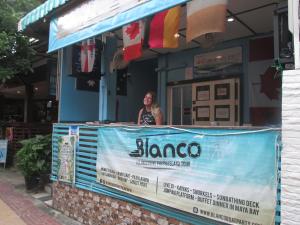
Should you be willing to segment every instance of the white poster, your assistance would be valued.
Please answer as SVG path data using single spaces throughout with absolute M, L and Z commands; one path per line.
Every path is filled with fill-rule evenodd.
M 58 170 L 58 180 L 71 183 L 73 182 L 74 174 L 74 154 L 76 146 L 76 135 L 65 135 L 67 136 L 63 136 L 59 137 L 58 142 Z
M 197 110 L 197 118 L 209 118 L 210 116 L 210 108 L 209 106 L 207 107 L 198 107 Z
M 215 115 L 216 115 L 216 119 L 228 119 L 229 121 L 230 113 L 230 107 L 218 107 L 214 110 L 216 110 Z

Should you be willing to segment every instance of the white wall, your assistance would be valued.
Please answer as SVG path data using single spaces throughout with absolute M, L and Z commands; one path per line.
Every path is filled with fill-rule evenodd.
M 285 71 L 283 75 L 283 83 L 282 87 L 283 91 L 282 104 L 282 139 L 283 143 L 282 160 L 282 173 L 281 209 L 281 213 L 282 225 L 300 225 L 300 70 L 295 70 L 293 71 Z

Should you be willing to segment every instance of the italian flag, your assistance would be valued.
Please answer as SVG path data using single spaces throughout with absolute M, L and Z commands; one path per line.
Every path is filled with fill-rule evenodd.
M 154 16 L 150 24 L 150 28 L 149 43 L 150 48 L 177 48 L 179 43 L 178 44 L 178 39 L 179 38 L 174 35 L 178 32 L 179 25 L 180 15 L 181 6 L 178 6 L 159 13 Z
M 123 26 L 123 32 L 124 56 L 124 60 L 126 61 L 130 61 L 135 59 L 141 57 L 142 53 L 142 45 L 144 38 L 144 22 L 142 20 L 131 23 L 125 26 Z
M 187 4 L 187 25 L 186 38 L 187 42 L 191 41 L 191 40 L 200 36 L 208 33 L 223 32 L 225 31 L 225 24 L 227 5 L 227 0 L 193 0 Z

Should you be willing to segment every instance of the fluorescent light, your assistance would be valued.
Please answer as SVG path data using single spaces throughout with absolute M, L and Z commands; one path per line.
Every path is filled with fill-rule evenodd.
M 226 20 L 229 22 L 233 22 L 235 19 L 232 17 L 230 17 Z
M 216 59 L 222 59 L 224 57 L 222 55 L 218 55 L 217 57 L 216 55 Z

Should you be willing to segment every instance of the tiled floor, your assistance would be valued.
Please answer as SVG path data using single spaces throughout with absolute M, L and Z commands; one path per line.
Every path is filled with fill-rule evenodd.
M 1 180 L 0 185 L 0 225 L 9 225 L 7 224 L 16 225 L 22 225 L 26 224 L 31 225 L 61 225 L 57 221 L 46 213 L 39 209 L 33 202 L 31 198 L 23 195 L 14 190 L 14 186 L 8 183 L 3 183 Z M 12 221 L 10 222 L 6 220 Z

